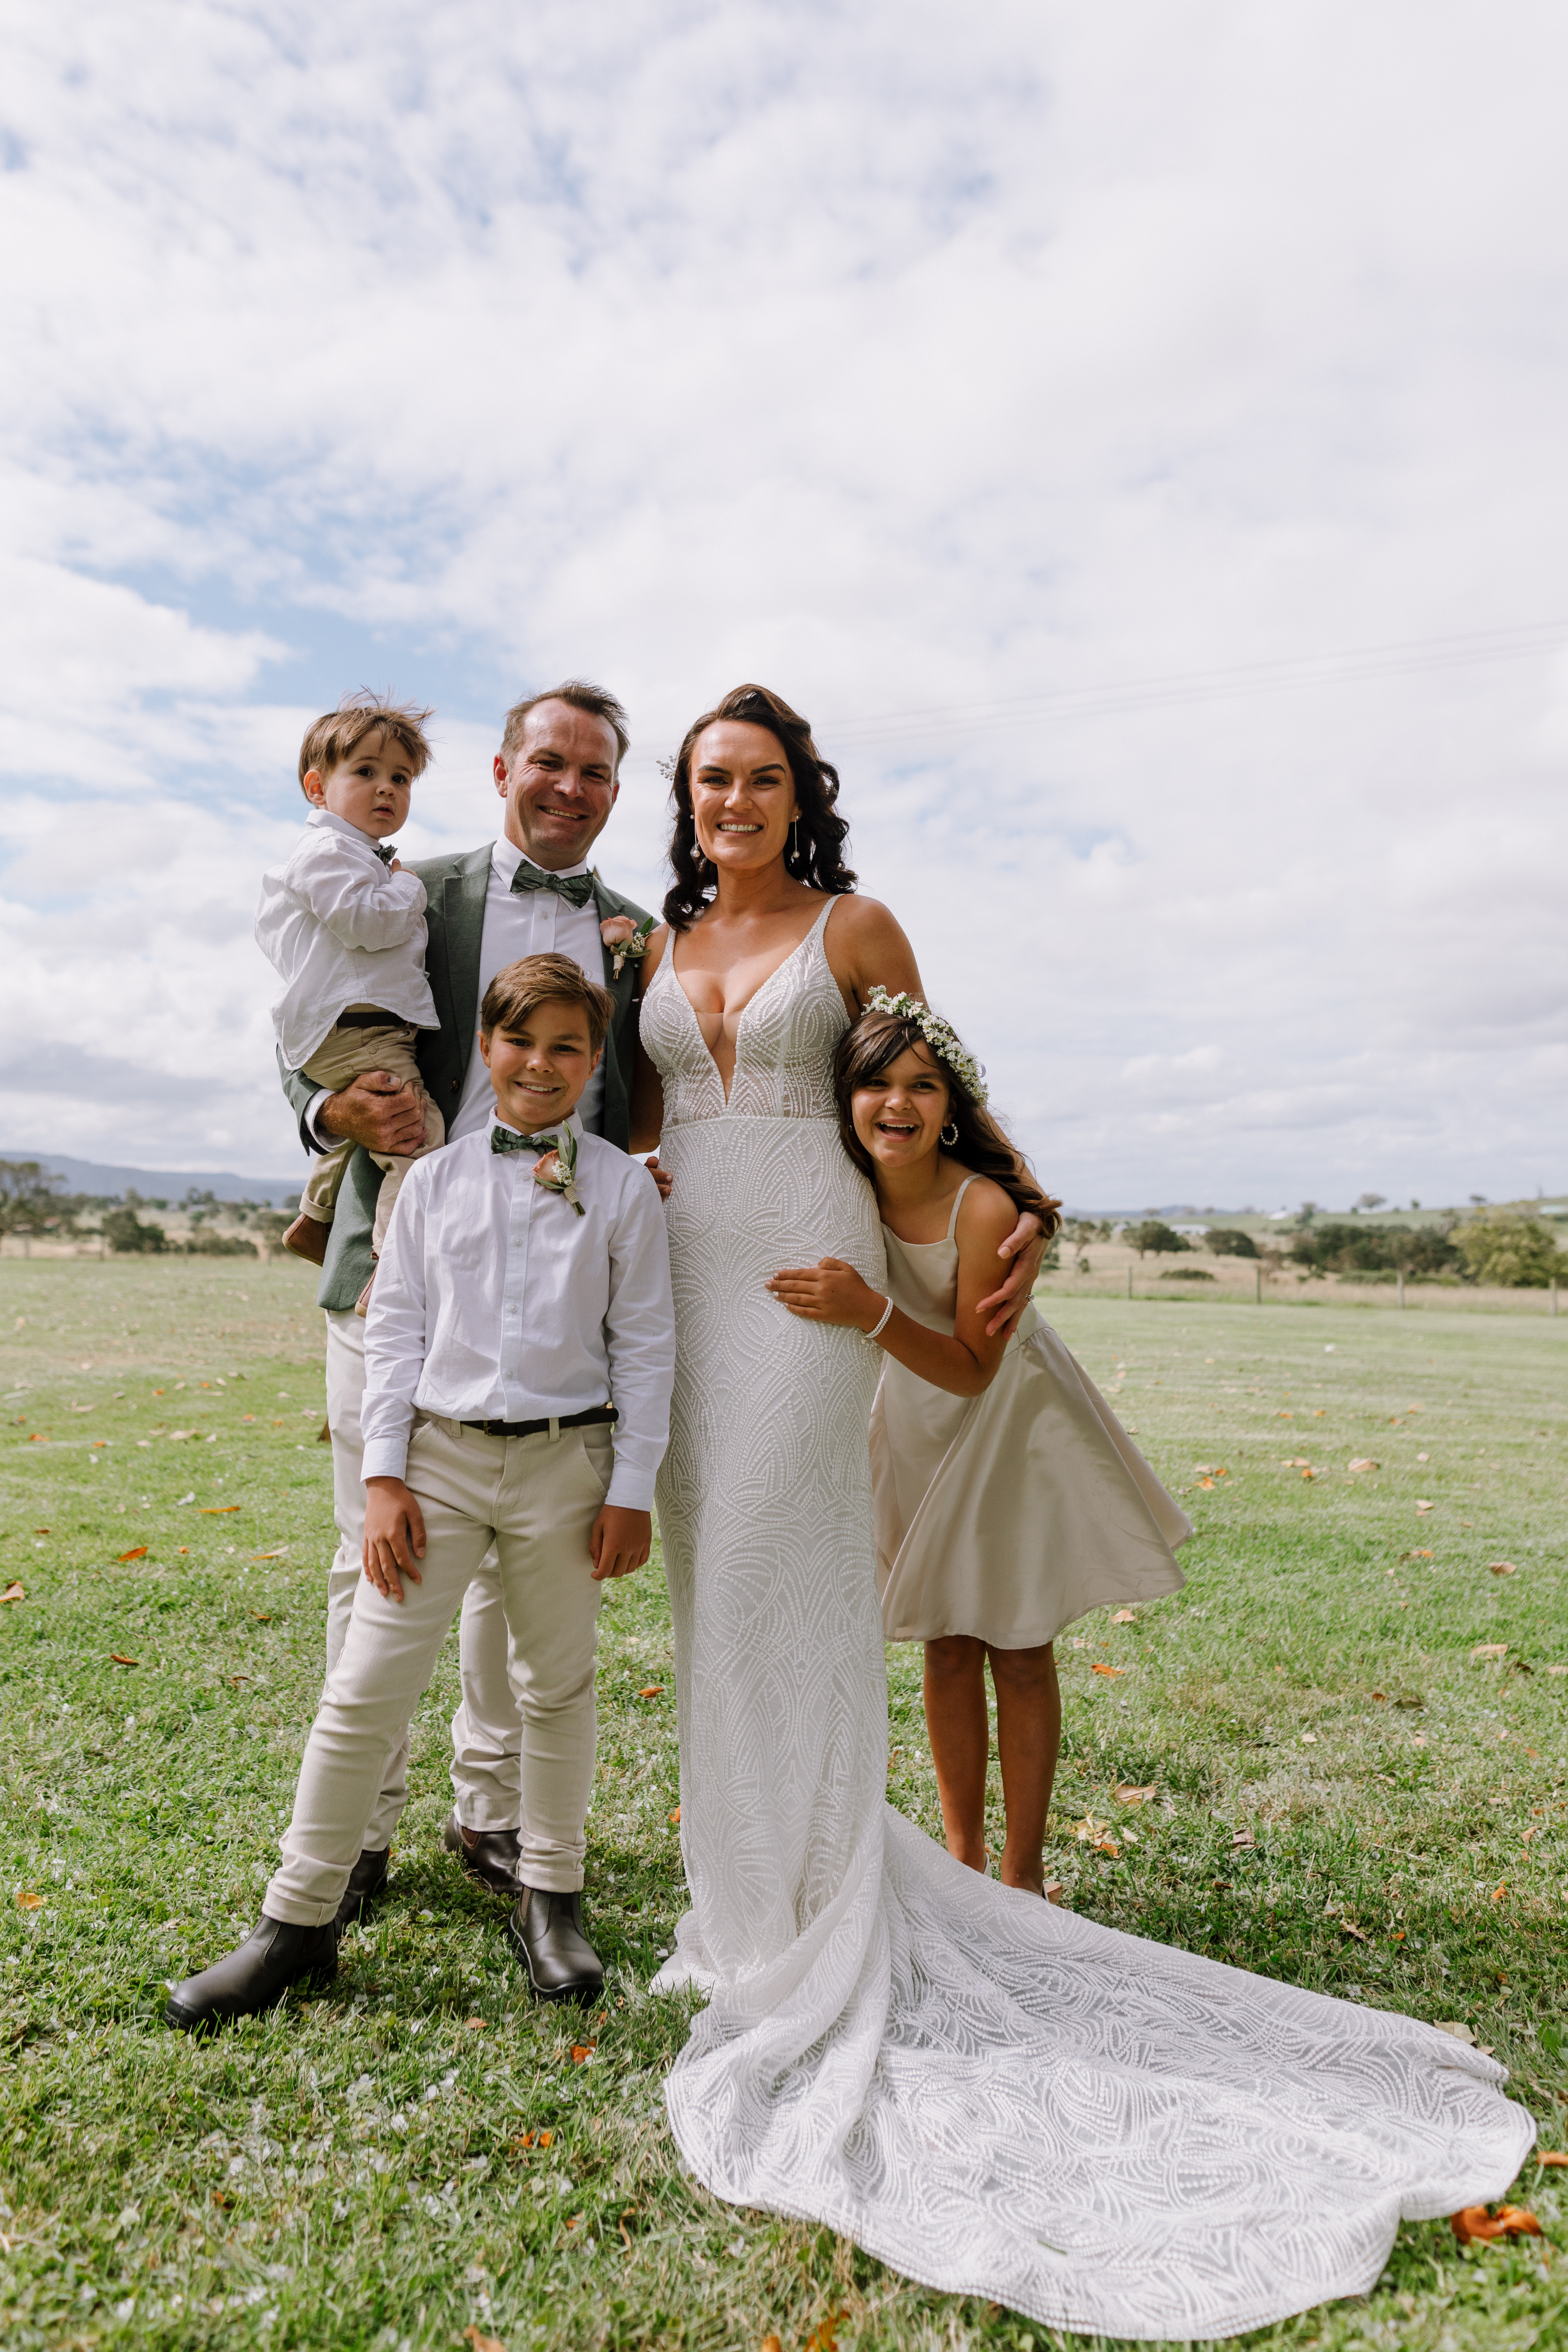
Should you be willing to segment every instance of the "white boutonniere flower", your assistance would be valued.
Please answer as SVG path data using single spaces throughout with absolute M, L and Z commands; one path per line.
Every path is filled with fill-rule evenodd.
M 533 1169 L 533 1181 L 542 1188 L 564 1199 L 580 1218 L 585 1213 L 576 1193 L 575 1178 L 578 1156 L 577 1135 L 566 1125 L 558 1131 L 555 1148 L 542 1154 Z
M 613 950 L 612 979 L 618 981 L 626 961 L 641 962 L 657 922 L 652 916 L 635 923 L 626 915 L 606 918 L 601 924 L 601 937 L 605 945 Z

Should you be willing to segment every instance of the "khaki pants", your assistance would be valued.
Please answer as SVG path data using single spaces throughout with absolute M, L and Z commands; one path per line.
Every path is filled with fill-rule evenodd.
M 418 1583 L 405 1580 L 403 1601 L 389 1601 L 362 1578 L 346 1635 L 309 1738 L 280 1864 L 263 1898 L 266 1916 L 309 1927 L 331 1918 L 364 1842 L 391 1757 L 402 1742 L 466 1589 L 494 1541 L 502 1605 L 512 1639 L 522 1722 L 522 1794 L 519 1871 L 523 1885 L 549 1891 L 576 1891 L 583 1884 L 586 1816 L 595 1760 L 596 1727 L 593 1701 L 596 1621 L 603 1588 L 592 1579 L 588 1537 L 608 1487 L 614 1448 L 607 1426 L 515 1439 L 492 1438 L 447 1421 L 416 1420 L 405 1478 L 424 1513 L 427 1547 Z
M 471 1579 L 464 1597 L 459 1629 L 460 1702 L 452 1720 L 452 1777 L 458 1819 L 472 1831 L 506 1831 L 517 1828 L 521 1814 L 521 1725 L 497 1563 L 492 1549 Z M 362 1576 L 364 1506 L 361 1413 L 365 1386 L 365 1322 L 351 1312 L 329 1312 L 325 1317 L 327 1410 L 331 1439 L 335 1518 L 341 1541 L 328 1575 L 326 1676 L 329 1680 L 342 1649 Z M 386 1850 L 406 1801 L 407 1737 L 390 1752 L 364 1839 L 368 1850 Z
M 444 1142 L 445 1129 L 441 1113 L 425 1094 L 415 1051 L 418 1033 L 412 1025 L 395 1023 L 389 1015 L 385 1027 L 334 1026 L 303 1066 L 303 1074 L 331 1092 L 342 1090 L 357 1076 L 381 1070 L 416 1088 L 425 1104 L 425 1141 L 419 1153 L 405 1156 L 372 1152 L 371 1157 L 388 1174 L 378 1193 L 372 1236 L 373 1252 L 379 1255 L 401 1183 L 413 1160 Z M 331 1223 L 337 1197 L 354 1143 L 347 1138 L 313 1160 L 300 1202 L 301 1212 L 319 1223 Z

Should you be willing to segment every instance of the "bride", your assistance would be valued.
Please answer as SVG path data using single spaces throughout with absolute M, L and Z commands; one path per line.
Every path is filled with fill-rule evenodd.
M 667 2083 L 668 2113 L 683 2158 L 715 2195 L 826 2224 L 931 2288 L 991 2296 L 1041 2322 L 1141 2338 L 1231 2335 L 1374 2284 L 1400 2220 L 1438 2216 L 1501 2193 L 1534 2136 L 1529 2115 L 1500 2095 L 1500 2068 L 1429 2026 L 1293 1989 L 1102 1927 L 967 1870 L 885 1802 L 888 1706 L 872 1528 L 868 1426 L 881 1356 L 858 1331 L 793 1318 L 765 1286 L 779 1270 L 838 1257 L 880 1289 L 887 1282 L 873 1192 L 839 1145 L 829 1076 L 835 1045 L 875 984 L 922 993 L 908 940 L 887 910 L 853 894 L 834 771 L 817 758 L 806 723 L 765 688 L 741 687 L 689 730 L 674 770 L 673 887 L 647 952 L 631 1148 L 658 1150 L 676 1180 L 668 1205 L 679 1341 L 672 1430 L 658 1499 L 676 1638 L 683 1861 L 692 1902 L 656 1990 L 694 1983 L 710 1996 Z M 994 1326 L 1023 1311 L 1038 1257 L 1025 1230 Z

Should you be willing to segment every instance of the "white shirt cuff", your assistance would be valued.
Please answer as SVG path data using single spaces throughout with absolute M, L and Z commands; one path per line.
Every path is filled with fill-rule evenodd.
M 621 1508 L 651 1511 L 654 1504 L 655 1474 L 644 1470 L 632 1463 L 625 1462 L 617 1455 L 605 1497 L 605 1506 Z
M 323 1108 L 330 1097 L 330 1089 L 322 1089 L 312 1097 L 303 1114 L 303 1123 L 318 1150 L 323 1153 L 330 1151 L 342 1139 L 323 1129 L 319 1124 L 318 1112 Z
M 379 1475 L 405 1479 L 408 1445 L 407 1437 L 396 1438 L 391 1436 L 371 1440 L 364 1447 L 362 1462 L 362 1477 L 365 1482 Z

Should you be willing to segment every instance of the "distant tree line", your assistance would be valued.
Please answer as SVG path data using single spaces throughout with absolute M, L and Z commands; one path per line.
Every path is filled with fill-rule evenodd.
M 251 1202 L 222 1203 L 209 1189 L 189 1188 L 181 1207 L 187 1213 L 192 1230 L 186 1239 L 170 1239 L 165 1227 L 137 1213 L 151 1207 L 164 1212 L 172 1205 L 163 1200 L 146 1201 L 132 1189 L 122 1199 L 67 1192 L 64 1179 L 37 1160 L 0 1160 L 0 1235 L 68 1240 L 83 1231 L 83 1219 L 91 1215 L 109 1249 L 119 1255 L 196 1255 L 207 1256 L 264 1255 L 278 1243 L 289 1220 L 268 1206 Z M 237 1223 L 247 1225 L 258 1239 L 205 1229 L 226 1209 Z

